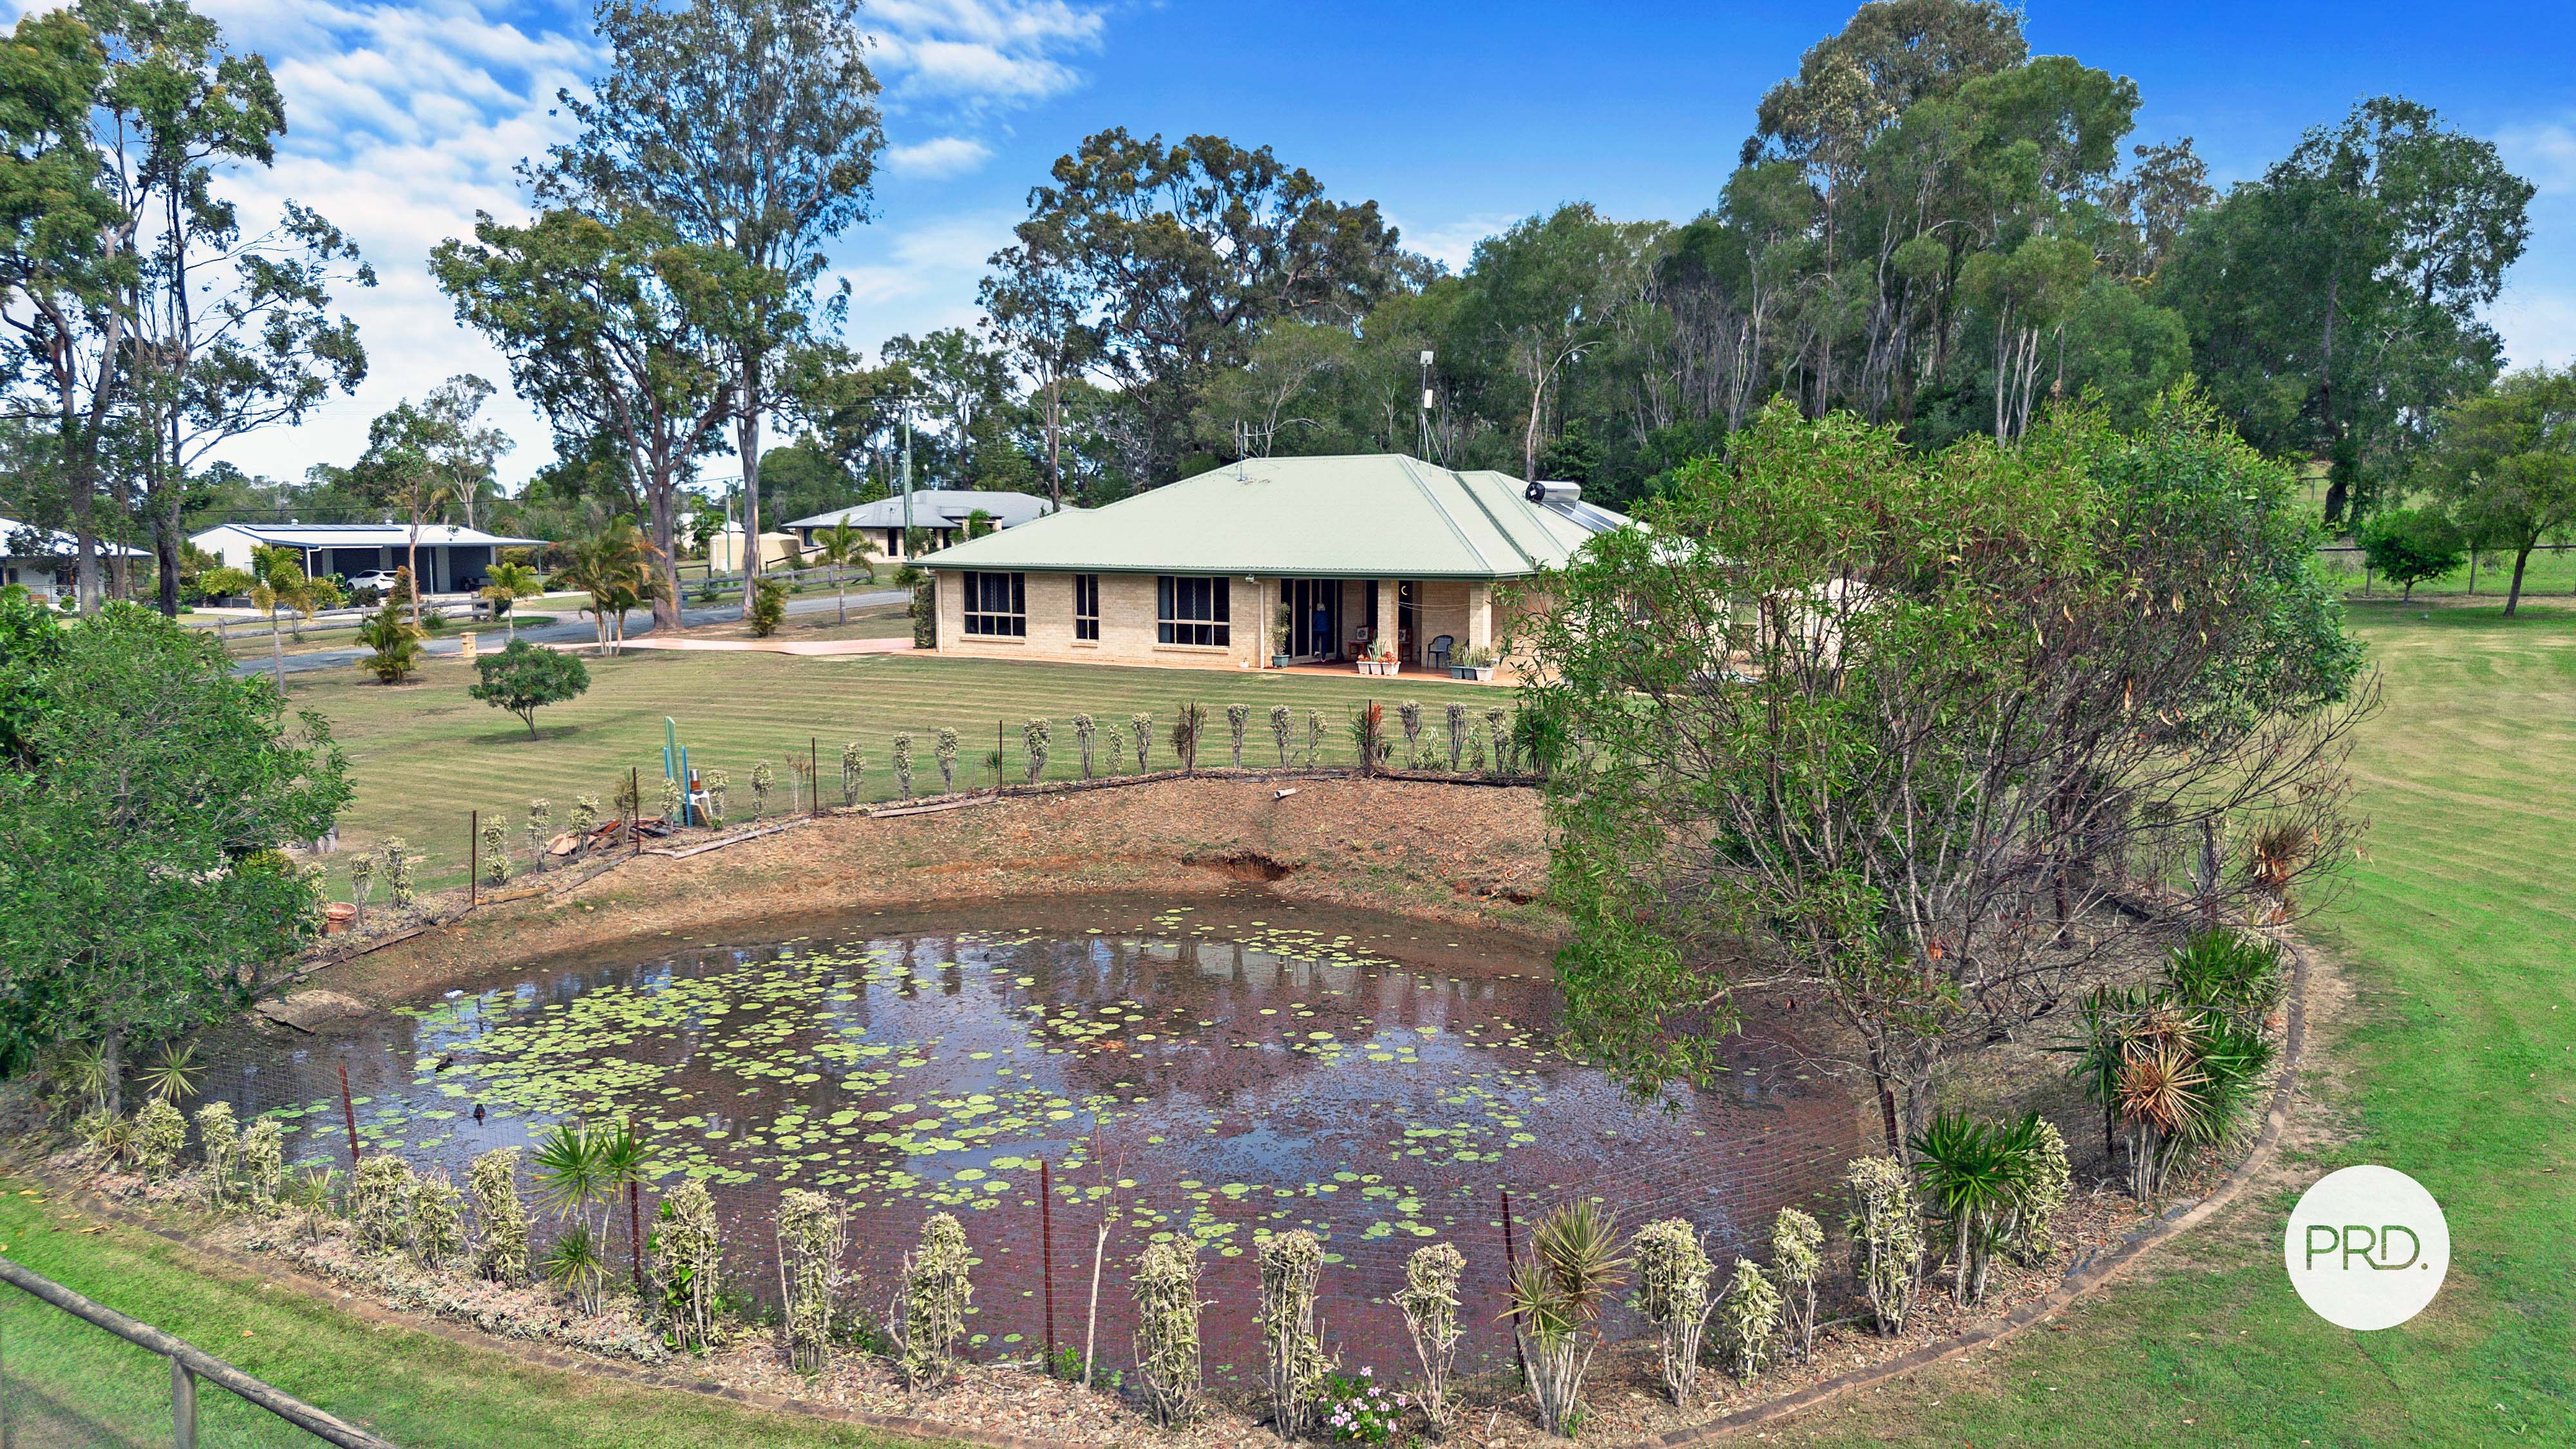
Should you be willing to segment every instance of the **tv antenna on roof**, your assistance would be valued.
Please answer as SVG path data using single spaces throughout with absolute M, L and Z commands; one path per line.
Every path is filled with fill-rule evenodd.
M 1431 412 L 1435 404 L 1435 395 L 1431 381 L 1431 368 L 1436 356 L 1432 350 L 1424 349 L 1420 354 L 1422 388 L 1419 418 L 1419 444 L 1422 456 L 1428 461 L 1433 451 L 1433 437 Z

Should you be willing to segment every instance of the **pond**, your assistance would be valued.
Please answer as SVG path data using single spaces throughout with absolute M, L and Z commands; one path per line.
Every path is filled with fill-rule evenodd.
M 1862 1141 L 1851 1101 L 1802 1066 L 1789 1037 L 1759 1024 L 1734 1043 L 1727 1089 L 1634 1101 L 1604 1074 L 1554 1049 L 1559 1003 L 1544 956 L 1401 918 L 1298 906 L 1249 890 L 1181 902 L 1091 898 L 800 921 L 765 940 L 685 939 L 511 970 L 401 1010 L 325 1027 L 316 1038 L 235 1027 L 217 1039 L 206 1094 L 287 1122 L 291 1156 L 346 1164 L 337 1070 L 347 1065 L 363 1139 L 457 1178 L 477 1152 L 532 1140 L 557 1121 L 627 1117 L 651 1148 L 656 1183 L 706 1178 L 725 1220 L 731 1281 L 757 1296 L 776 1281 L 770 1221 L 781 1188 L 805 1185 L 845 1199 L 871 1317 L 881 1313 L 898 1261 L 930 1211 L 956 1212 L 978 1257 L 971 1342 L 983 1356 L 1032 1353 L 1046 1335 L 1044 1242 L 1052 1241 L 1056 1341 L 1079 1345 L 1098 1228 L 1110 1221 L 1100 1301 L 1103 1360 L 1130 1358 L 1129 1264 L 1145 1240 L 1179 1232 L 1202 1238 L 1208 1363 L 1216 1377 L 1257 1372 L 1255 1235 L 1302 1225 L 1326 1239 L 1322 1314 L 1329 1342 L 1359 1362 L 1400 1369 L 1410 1351 L 1390 1296 L 1412 1249 L 1445 1238 L 1467 1254 L 1464 1361 L 1511 1354 L 1500 1314 L 1505 1188 L 1517 1227 L 1568 1195 L 1598 1194 L 1630 1225 L 1679 1213 L 1711 1233 L 1716 1254 L 1757 1251 L 1772 1211 L 1826 1189 Z M 1041 1162 L 1055 1194 L 1040 1212 Z

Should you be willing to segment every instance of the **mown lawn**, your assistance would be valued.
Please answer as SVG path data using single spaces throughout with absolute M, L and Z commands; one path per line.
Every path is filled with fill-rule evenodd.
M 1478 731 L 1484 709 L 1511 705 L 1509 690 L 1408 674 L 1390 679 L 1269 672 L 1240 673 L 895 655 L 834 657 L 636 650 L 616 659 L 588 659 L 592 684 L 581 699 L 539 711 L 534 741 L 517 718 L 467 696 L 473 667 L 453 659 L 434 661 L 405 686 L 378 686 L 356 671 L 291 677 L 291 705 L 323 711 L 351 762 L 357 798 L 342 820 L 343 847 L 366 848 L 395 835 L 426 856 L 417 877 L 423 887 L 463 881 L 470 811 L 499 812 L 511 823 L 513 848 L 524 852 L 523 815 L 531 798 L 549 798 L 558 829 L 579 793 L 609 800 L 630 769 L 640 771 L 648 812 L 657 810 L 665 717 L 672 718 L 697 770 L 726 769 L 734 818 L 750 814 L 752 766 L 767 759 L 778 779 L 771 808 L 787 808 L 791 762 L 814 750 L 827 799 L 838 802 L 840 748 L 855 739 L 866 753 L 863 800 L 886 800 L 898 793 L 890 759 L 896 734 L 913 734 L 916 793 L 939 791 L 936 730 L 956 729 L 958 786 L 989 786 L 998 723 L 1009 781 L 1024 779 L 1022 722 L 1037 716 L 1053 722 L 1048 778 L 1077 777 L 1080 757 L 1070 717 L 1087 711 L 1100 723 L 1099 767 L 1107 767 L 1106 730 L 1144 712 L 1153 715 L 1152 765 L 1175 764 L 1167 734 L 1179 704 L 1195 699 L 1209 713 L 1202 765 L 1228 761 L 1227 704 L 1251 706 L 1245 762 L 1276 761 L 1267 712 L 1281 703 L 1296 711 L 1293 742 L 1302 751 L 1308 710 L 1328 716 L 1319 757 L 1328 764 L 1356 758 L 1344 725 L 1371 698 L 1383 703 L 1391 735 L 1401 700 L 1426 704 L 1425 753 L 1435 748 L 1446 703 L 1466 704 Z M 334 892 L 345 897 L 344 853 L 329 874 Z
M 2357 604 L 2352 615 L 2384 674 L 2387 699 L 2353 760 L 2372 828 L 2340 899 L 2310 929 L 2342 962 L 2357 992 L 2348 1022 L 2322 1042 L 2347 1068 L 2323 1100 L 2358 1135 L 2298 1165 L 2298 1186 L 2354 1162 L 2393 1165 L 2422 1181 L 2446 1210 L 2455 1253 L 2443 1293 L 2423 1316 L 2397 1329 L 2363 1335 L 2332 1327 L 2306 1310 L 2285 1279 L 2280 1235 L 2295 1189 L 2242 1201 L 2181 1242 L 2147 1281 L 2121 1285 L 2055 1330 L 1801 1419 L 1773 1437 L 1793 1442 L 2122 1445 L 2576 1444 L 2576 925 L 2576 615 L 2557 605 L 2504 621 L 2500 606 L 2425 609 Z
M 314 1405 L 415 1449 L 586 1446 L 636 1449 L 734 1445 L 855 1449 L 908 1442 L 852 1427 L 742 1409 L 700 1396 L 533 1366 L 506 1355 L 349 1317 L 323 1296 L 237 1272 L 138 1230 L 94 1221 L 44 1202 L 24 1181 L 0 1177 L 0 1252 L 38 1273 L 172 1333 Z M 166 1445 L 172 1441 L 167 1362 L 9 1287 L 0 1286 L 0 1360 L 16 1444 L 25 1446 Z M 201 1381 L 199 1443 L 209 1449 L 255 1446 L 306 1449 L 319 1442 Z

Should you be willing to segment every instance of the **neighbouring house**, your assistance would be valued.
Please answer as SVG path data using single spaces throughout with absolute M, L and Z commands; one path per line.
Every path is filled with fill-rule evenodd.
M 307 576 L 349 578 L 380 570 L 389 571 L 408 566 L 411 556 L 412 527 L 404 523 L 342 524 L 257 524 L 227 523 L 195 534 L 191 541 L 229 567 L 250 569 L 255 547 L 285 547 L 301 551 Z M 481 587 L 501 548 L 542 547 L 544 540 L 502 536 L 458 525 L 425 522 L 418 531 L 419 584 L 424 595 L 467 592 Z
M 915 489 L 911 496 L 911 525 L 929 537 L 925 554 L 961 540 L 975 514 L 985 514 L 996 531 L 1015 528 L 1057 511 L 1050 499 L 1017 492 L 945 489 Z M 866 531 L 879 559 L 900 561 L 904 555 L 905 501 L 899 493 L 884 499 L 794 520 L 783 526 L 809 549 L 822 531 L 842 522 Z
M 23 585 L 37 601 L 53 606 L 74 596 L 77 586 L 77 538 L 67 531 L 48 530 L 0 516 L 0 586 Z M 151 551 L 100 541 L 95 545 L 104 570 L 106 560 L 119 555 L 131 560 L 149 560 Z
M 937 647 L 941 653 L 1259 668 L 1274 662 L 1319 663 L 1353 659 L 1389 639 L 1404 664 L 1439 667 L 1470 650 L 1489 651 L 1507 623 L 1498 611 L 1544 607 L 1535 596 L 1499 601 L 1496 587 L 1561 566 L 1593 536 L 1629 524 L 1625 516 L 1584 503 L 1572 483 L 1530 483 L 1493 471 L 1454 471 L 1401 454 L 1249 459 L 1097 508 L 1063 513 L 927 555 L 920 564 L 937 578 Z
M 740 524 L 728 522 L 709 535 L 707 545 L 708 568 L 714 573 L 738 573 L 742 570 L 745 551 Z M 801 567 L 803 541 L 793 533 L 764 530 L 760 536 L 760 557 L 763 570 Z

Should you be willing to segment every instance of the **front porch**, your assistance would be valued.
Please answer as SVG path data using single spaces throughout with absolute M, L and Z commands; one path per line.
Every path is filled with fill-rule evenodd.
M 1394 657 L 1407 671 L 1424 670 L 1448 678 L 1448 666 L 1475 652 L 1491 662 L 1495 631 L 1493 587 L 1483 581 L 1382 578 L 1280 578 L 1277 582 L 1271 638 L 1271 657 L 1286 656 L 1291 668 L 1347 673 L 1357 660 L 1375 655 L 1381 640 L 1394 640 Z

